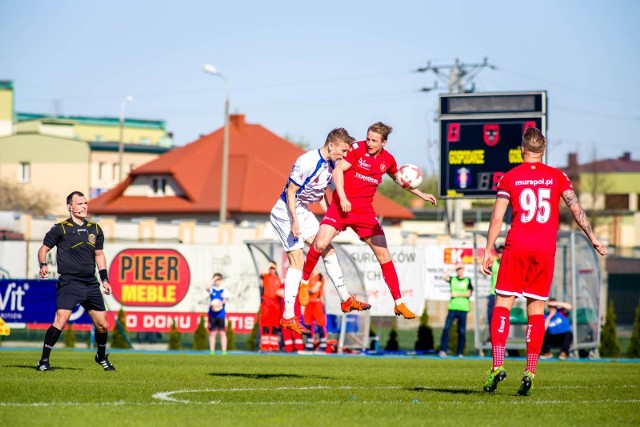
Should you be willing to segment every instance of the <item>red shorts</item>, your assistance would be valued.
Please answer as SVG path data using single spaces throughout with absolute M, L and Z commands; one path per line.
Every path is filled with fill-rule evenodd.
M 554 274 L 555 260 L 555 255 L 534 252 L 520 251 L 516 251 L 505 249 L 502 256 L 495 289 L 497 294 L 522 296 L 539 300 L 547 300 L 548 298 Z
M 352 211 L 347 213 L 341 211 L 340 206 L 336 203 L 332 203 L 329 207 L 323 219 L 320 224 L 326 224 L 331 226 L 339 231 L 343 231 L 348 227 L 352 228 L 361 240 L 376 235 L 384 235 L 384 232 L 378 220 L 375 212 L 372 206 L 352 206 Z
M 281 307 L 278 301 L 270 298 L 263 298 L 262 303 L 260 309 L 260 314 L 259 323 L 260 327 L 280 327 Z
M 310 301 L 306 307 L 304 314 L 304 323 L 310 326 L 315 322 L 318 326 L 322 327 L 326 327 L 327 319 L 325 313 L 323 301 L 316 300 L 314 301 Z

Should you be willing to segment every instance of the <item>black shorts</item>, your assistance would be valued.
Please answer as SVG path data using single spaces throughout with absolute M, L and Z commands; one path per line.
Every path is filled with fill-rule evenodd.
M 217 317 L 209 316 L 209 331 L 214 331 L 218 330 L 223 331 L 225 330 L 225 317 Z
M 106 311 L 102 293 L 100 289 L 100 284 L 96 277 L 88 278 L 79 278 L 67 275 L 61 275 L 57 284 L 56 299 L 57 309 L 73 310 L 79 304 L 87 311 L 93 310 L 98 311 Z

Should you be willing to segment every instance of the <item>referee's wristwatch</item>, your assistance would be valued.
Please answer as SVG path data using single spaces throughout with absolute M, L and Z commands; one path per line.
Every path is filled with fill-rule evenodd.
M 47 266 L 47 263 L 46 262 L 43 262 L 39 263 L 40 268 L 45 267 L 43 266 Z

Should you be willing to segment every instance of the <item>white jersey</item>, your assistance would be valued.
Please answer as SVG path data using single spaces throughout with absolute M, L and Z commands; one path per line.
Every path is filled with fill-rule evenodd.
M 319 201 L 324 197 L 326 189 L 330 183 L 332 178 L 332 174 L 335 164 L 331 161 L 323 159 L 319 149 L 305 153 L 297 159 L 292 168 L 287 185 L 292 182 L 299 188 L 296 194 L 296 205 L 308 205 Z M 286 185 L 279 199 L 286 203 L 287 191 Z

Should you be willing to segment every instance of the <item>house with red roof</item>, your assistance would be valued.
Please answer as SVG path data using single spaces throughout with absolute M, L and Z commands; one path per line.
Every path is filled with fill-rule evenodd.
M 106 215 L 124 219 L 151 217 L 161 220 L 195 219 L 199 222 L 210 222 L 219 219 L 223 138 L 224 128 L 215 131 L 181 147 L 176 148 L 133 170 L 123 182 L 90 202 L 90 210 L 93 215 Z M 267 221 L 271 210 L 286 183 L 293 163 L 305 150 L 282 138 L 260 125 L 247 123 L 243 114 L 230 115 L 229 133 L 229 166 L 227 200 L 227 218 L 236 224 L 245 221 Z M 375 209 L 386 223 L 414 218 L 410 210 L 377 193 L 374 203 Z M 314 212 L 321 214 L 320 206 L 314 206 Z M 323 137 L 318 146 L 325 141 Z

